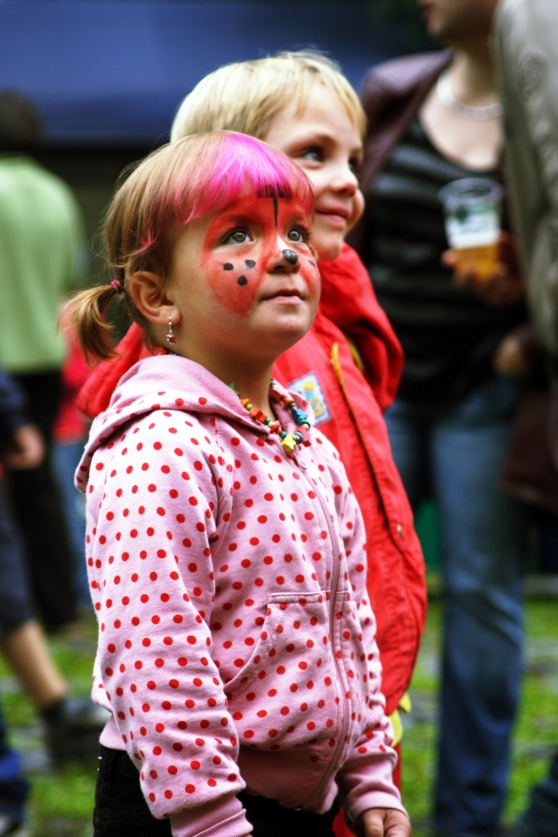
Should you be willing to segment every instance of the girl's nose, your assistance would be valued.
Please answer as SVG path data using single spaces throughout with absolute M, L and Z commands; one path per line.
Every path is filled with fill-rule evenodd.
M 299 256 L 295 251 L 290 248 L 285 248 L 283 241 L 279 239 L 276 255 L 270 259 L 269 272 L 288 273 L 298 272 L 300 269 L 300 261 Z

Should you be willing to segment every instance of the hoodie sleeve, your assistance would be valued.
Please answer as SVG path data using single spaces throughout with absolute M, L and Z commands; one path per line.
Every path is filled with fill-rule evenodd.
M 399 792 L 393 782 L 392 774 L 397 757 L 392 747 L 393 731 L 389 720 L 385 713 L 385 698 L 380 691 L 381 681 L 381 665 L 375 637 L 376 623 L 366 589 L 366 558 L 365 545 L 366 537 L 361 513 L 353 493 L 347 483 L 344 506 L 341 518 L 343 535 L 349 568 L 349 575 L 363 637 L 363 643 L 367 653 L 369 692 L 368 717 L 363 733 L 337 775 L 337 781 L 343 805 L 350 821 L 355 824 L 362 813 L 371 808 L 394 808 L 405 812 Z
M 199 425 L 191 424 L 184 413 L 159 410 L 118 432 L 97 449 L 90 464 L 88 487 L 87 559 L 94 603 L 101 624 L 94 677 L 93 697 L 114 714 L 101 739 L 107 746 L 125 749 L 140 772 L 141 789 L 155 818 L 169 817 L 174 837 L 241 837 L 252 831 L 236 794 L 245 786 L 237 769 L 238 742 L 219 672 L 212 658 L 212 641 L 208 625 L 215 587 L 211 548 L 218 535 L 218 520 L 229 503 L 228 474 L 222 453 Z

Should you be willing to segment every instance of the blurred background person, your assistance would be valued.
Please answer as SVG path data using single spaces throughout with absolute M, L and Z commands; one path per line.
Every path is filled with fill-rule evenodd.
M 33 618 L 25 574 L 22 542 L 10 516 L 0 480 L 0 649 L 18 677 L 43 721 L 48 751 L 52 761 L 57 764 L 67 758 L 91 758 L 98 750 L 98 737 L 108 714 L 89 700 L 79 701 L 69 698 L 66 684 L 52 660 L 39 625 Z M 15 471 L 36 468 L 44 458 L 45 448 L 40 432 L 27 418 L 25 401 L 22 391 L 8 376 L 0 371 L 0 457 L 2 464 Z M 24 776 L 20 755 L 8 744 L 5 723 L 0 712 L 0 836 L 23 837 L 27 832 L 24 827 L 26 802 L 30 787 Z
M 507 486 L 528 501 L 550 512 L 554 532 L 558 526 L 558 129 L 558 7 L 555 0 L 500 0 L 495 21 L 496 58 L 506 129 L 506 160 L 511 204 L 526 280 L 527 295 L 534 331 L 529 342 L 519 340 L 515 347 L 519 362 L 532 372 L 534 335 L 539 344 L 538 365 L 544 368 L 546 379 L 542 385 L 532 387 L 526 395 L 514 431 L 513 455 L 505 474 Z M 547 777 L 533 788 L 528 806 L 512 831 L 513 837 L 558 837 L 558 757 L 557 753 L 551 762 Z
M 502 124 L 488 39 L 497 0 L 420 0 L 429 34 L 453 49 L 445 52 L 409 56 L 374 67 L 365 79 L 361 97 L 369 120 L 361 182 L 368 206 L 354 240 L 368 268 L 377 296 L 405 350 L 406 360 L 398 398 L 386 416 L 394 457 L 413 507 L 432 492 L 440 508 L 444 589 L 444 628 L 438 757 L 434 808 L 435 834 L 468 837 L 498 834 L 508 774 L 510 738 L 519 695 L 522 637 L 521 590 L 523 554 L 523 516 L 520 504 L 498 490 L 498 479 L 522 385 L 506 352 L 506 335 L 526 317 L 510 237 L 502 236 L 500 262 L 482 284 L 477 274 L 454 272 L 455 255 L 443 256 L 448 247 L 439 190 L 450 182 L 475 176 L 501 182 Z
M 74 587 L 77 597 L 80 614 L 92 613 L 93 609 L 85 561 L 85 512 L 84 495 L 74 486 L 74 474 L 80 461 L 89 430 L 89 423 L 76 404 L 78 392 L 90 375 L 91 371 L 84 358 L 75 336 L 68 327 L 64 331 L 68 346 L 68 353 L 62 368 L 62 394 L 58 413 L 53 430 L 53 457 L 54 473 L 64 508 L 74 565 Z
M 81 264 L 84 246 L 79 211 L 69 187 L 29 156 L 40 146 L 42 135 L 41 119 L 33 105 L 18 94 L 7 91 L 0 94 L 0 365 L 16 378 L 26 395 L 31 419 L 38 426 L 46 444 L 46 457 L 38 466 L 21 470 L 8 469 L 11 500 L 15 516 L 25 543 L 25 552 L 32 592 L 40 616 L 47 629 L 56 630 L 74 622 L 76 615 L 73 563 L 61 501 L 51 472 L 51 442 L 53 425 L 59 410 L 61 394 L 61 371 L 66 349 L 56 325 L 61 296 L 81 281 Z

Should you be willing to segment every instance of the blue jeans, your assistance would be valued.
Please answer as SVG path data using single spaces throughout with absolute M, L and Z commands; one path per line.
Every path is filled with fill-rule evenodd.
M 430 407 L 397 401 L 386 415 L 393 455 L 413 507 L 431 492 L 439 504 L 442 546 L 442 571 L 444 583 L 444 629 L 438 758 L 435 798 L 435 821 L 439 834 L 464 835 L 496 835 L 506 789 L 510 739 L 518 698 L 521 669 L 522 629 L 521 587 L 524 549 L 524 516 L 521 506 L 498 490 L 497 483 L 506 448 L 512 419 L 522 388 L 514 379 L 495 375 L 455 407 Z
M 517 837 L 558 837 L 558 752 L 553 757 L 547 777 L 531 790 L 529 806 L 520 818 L 517 827 Z
M 74 486 L 74 475 L 83 453 L 86 439 L 80 442 L 55 442 L 52 449 L 54 476 L 58 486 L 68 528 L 68 532 L 74 563 L 74 584 L 78 601 L 82 607 L 92 610 L 92 602 L 87 573 L 85 554 L 85 506 L 84 495 Z
M 3 487 L 0 482 L 0 633 L 4 634 L 17 629 L 30 620 L 32 615 L 24 568 L 23 549 L 16 529 L 10 517 L 3 493 Z M 0 707 L 0 812 L 19 822 L 24 820 L 24 805 L 29 792 L 29 785 L 23 775 L 21 757 L 8 743 L 6 727 L 2 712 Z

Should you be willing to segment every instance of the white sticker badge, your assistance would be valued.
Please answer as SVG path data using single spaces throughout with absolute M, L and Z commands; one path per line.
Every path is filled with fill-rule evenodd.
M 331 415 L 324 396 L 318 379 L 315 373 L 310 373 L 288 384 L 288 389 L 295 392 L 307 401 L 312 410 L 316 426 L 330 419 Z

